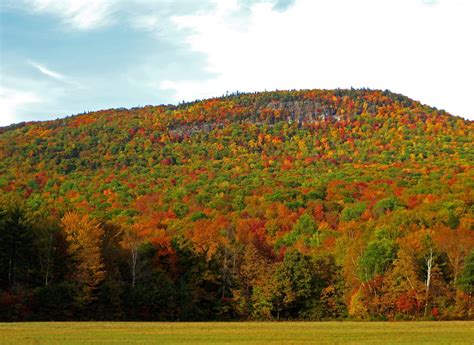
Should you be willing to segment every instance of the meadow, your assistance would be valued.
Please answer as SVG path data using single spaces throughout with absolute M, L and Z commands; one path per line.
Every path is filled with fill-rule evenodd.
M 219 322 L 195 323 L 91 322 L 55 323 L 0 323 L 0 343 L 4 345 L 13 344 L 109 344 L 218 344 L 371 344 L 379 343 L 388 344 L 474 344 L 474 322 L 462 321 L 456 322 L 451 322 L 237 322 L 233 323 Z

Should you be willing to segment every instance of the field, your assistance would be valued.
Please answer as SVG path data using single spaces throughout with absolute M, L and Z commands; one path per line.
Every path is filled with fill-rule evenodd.
M 17 345 L 30 344 L 185 344 L 339 344 L 366 344 L 370 343 L 399 344 L 474 344 L 474 322 L 375 322 L 371 323 L 353 322 L 293 322 L 251 323 L 247 322 L 235 323 L 150 323 L 98 322 L 82 322 L 78 323 L 0 323 L 0 345 L 13 344 Z

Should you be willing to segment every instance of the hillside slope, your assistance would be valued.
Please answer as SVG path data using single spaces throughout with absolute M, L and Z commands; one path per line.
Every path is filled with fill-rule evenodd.
M 474 316 L 471 300 L 474 281 L 473 191 L 474 123 L 387 91 L 355 90 L 305 90 L 238 94 L 175 106 L 150 106 L 142 108 L 105 110 L 52 121 L 17 125 L 0 130 L 0 189 L 2 193 L 2 288 L 11 313 L 5 313 L 4 320 L 33 316 L 47 320 L 51 315 L 43 305 L 40 312 L 26 302 L 29 297 L 39 301 L 60 288 L 64 302 L 72 295 L 75 301 L 59 318 L 67 319 L 76 314 L 91 318 L 128 319 L 249 319 L 290 318 L 327 319 L 351 316 L 357 318 L 468 318 Z M 28 234 L 17 240 L 13 228 Z M 25 311 L 13 311 L 13 305 L 27 306 Z

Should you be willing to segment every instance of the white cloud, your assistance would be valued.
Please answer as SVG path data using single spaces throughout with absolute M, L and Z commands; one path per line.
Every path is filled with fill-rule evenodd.
M 37 103 L 42 102 L 42 99 L 36 94 L 32 92 L 18 90 L 7 88 L 0 86 L 0 126 L 4 126 L 9 125 L 17 121 L 19 112 L 30 103 Z
M 27 0 L 22 2 L 29 6 L 30 11 L 37 13 L 50 14 L 60 18 L 67 25 L 80 30 L 87 30 L 94 29 L 105 26 L 113 22 L 114 7 L 119 2 L 107 0 Z
M 4 0 L 9 7 L 21 9 L 37 14 L 41 14 L 52 15 L 59 18 L 63 22 L 67 28 L 71 28 L 81 30 L 91 30 L 100 28 L 114 24 L 123 24 L 131 26 L 132 28 L 144 31 L 157 31 L 170 30 L 167 27 L 167 19 L 173 11 L 177 11 L 177 13 L 186 12 L 208 7 L 208 1 L 192 0 L 187 0 L 182 2 L 173 0 L 62 0 Z
M 250 14 L 244 21 L 234 15 L 238 1 L 218 2 L 217 9 L 206 14 L 173 17 L 174 24 L 193 33 L 187 37 L 187 44 L 194 51 L 207 55 L 207 70 L 217 76 L 203 81 L 167 80 L 161 83 L 161 88 L 175 90 L 175 101 L 220 95 L 228 91 L 249 91 L 269 89 L 360 87 L 390 89 L 459 115 L 474 118 L 471 93 L 474 76 L 472 63 L 474 59 L 473 46 L 469 44 L 474 27 L 471 15 L 474 11 L 474 1 L 439 1 L 436 6 L 427 6 L 420 0 L 381 1 L 377 0 L 299 0 L 285 12 L 274 11 L 270 3 L 258 3 L 252 6 Z
M 136 29 L 146 31 L 154 31 L 159 29 L 160 19 L 156 14 L 142 14 L 144 15 L 140 15 L 134 16 L 130 18 L 130 25 Z

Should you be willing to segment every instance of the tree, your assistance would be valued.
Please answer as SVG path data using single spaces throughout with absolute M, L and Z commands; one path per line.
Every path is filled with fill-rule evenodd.
M 288 246 L 292 245 L 301 238 L 304 237 L 306 243 L 313 244 L 319 247 L 320 243 L 320 236 L 319 232 L 316 227 L 316 224 L 312 216 L 306 213 L 299 217 L 293 227 L 291 232 L 287 233 L 280 241 L 281 244 Z
M 348 221 L 355 220 L 361 217 L 361 216 L 366 209 L 366 207 L 365 203 L 356 203 L 355 205 L 349 206 L 348 206 L 342 210 L 341 215 L 341 219 L 344 221 Z
M 136 281 L 137 277 L 137 268 L 139 257 L 139 249 L 143 242 L 143 240 L 139 233 L 140 228 L 141 228 L 139 224 L 135 224 L 132 228 L 126 228 L 122 242 L 122 246 L 129 252 L 130 262 L 129 260 L 130 266 L 130 271 L 132 279 L 132 289 L 135 288 Z
M 474 251 L 471 251 L 471 252 L 467 258 L 466 258 L 464 266 L 460 276 L 458 280 L 457 284 L 462 291 L 468 294 L 474 294 Z
M 84 306 L 95 299 L 94 293 L 99 285 L 105 278 L 105 272 L 101 249 L 104 232 L 99 222 L 91 218 L 87 215 L 82 216 L 74 212 L 69 212 L 61 219 L 62 227 L 66 235 L 66 239 L 68 243 L 68 252 L 75 264 L 72 276 L 80 292 L 78 298 L 80 304 Z
M 27 221 L 24 211 L 19 204 L 13 203 L 14 204 L 2 206 L 0 210 L 0 279 L 1 287 L 8 290 L 18 284 L 29 284 L 34 275 L 37 270 L 36 263 L 37 253 L 37 249 L 35 245 L 35 235 Z
M 293 228 L 293 232 L 310 236 L 308 242 L 317 246 L 320 246 L 320 233 L 317 229 L 317 227 L 313 217 L 306 213 L 305 212 L 298 220 Z
M 383 302 L 388 315 L 393 317 L 397 315 L 405 315 L 405 317 L 414 317 L 418 315 L 425 302 L 424 298 L 425 286 L 424 282 L 420 279 L 419 268 L 419 262 L 417 257 L 419 244 L 417 236 L 410 236 L 397 241 L 399 248 L 396 259 L 392 262 L 392 268 L 385 274 L 383 290 L 384 296 Z
M 464 267 L 461 273 L 457 282 L 458 287 L 468 296 L 467 303 L 468 317 L 471 318 L 473 314 L 472 307 L 472 297 L 474 293 L 474 249 L 469 255 L 465 261 Z
M 243 316 L 250 316 L 254 319 L 271 319 L 273 307 L 272 303 L 272 276 L 274 268 L 269 259 L 262 255 L 252 243 L 245 246 L 239 271 L 240 275 L 240 288 L 233 291 L 238 307 L 239 313 Z
M 378 275 L 383 275 L 396 257 L 396 247 L 392 240 L 384 238 L 370 242 L 358 262 L 358 276 L 364 284 L 368 284 L 369 289 L 371 290 L 371 286 L 370 281 Z
M 299 316 L 304 310 L 313 296 L 321 291 L 317 288 L 314 264 L 310 257 L 304 255 L 297 251 L 291 251 L 286 254 L 282 262 L 277 265 L 274 275 L 275 282 L 273 286 L 274 288 L 273 294 L 277 312 L 277 320 L 280 316 L 280 312 L 283 311 L 286 317 L 295 318 Z
M 46 287 L 58 283 L 62 280 L 67 269 L 64 264 L 67 259 L 67 253 L 64 233 L 61 230 L 58 221 L 54 216 L 48 215 L 48 210 L 44 209 L 36 211 L 30 218 L 30 223 L 34 222 L 34 229 L 38 251 L 37 255 L 39 260 L 38 261 L 42 278 L 42 285 Z
M 384 214 L 385 212 L 389 211 L 393 211 L 399 205 L 399 201 L 395 198 L 394 197 L 390 197 L 381 200 L 377 202 L 378 203 L 374 206 L 373 211 L 376 216 L 380 216 Z
M 433 242 L 431 236 L 426 235 L 423 242 L 425 248 L 425 252 L 423 255 L 423 261 L 426 272 L 425 273 L 426 278 L 425 281 L 426 290 L 425 288 L 425 307 L 424 316 L 428 315 L 427 314 L 428 308 L 430 295 L 430 291 L 432 280 L 433 267 L 435 263 L 434 259 L 435 259 L 434 255 Z
M 433 240 L 439 249 L 446 254 L 453 272 L 454 284 L 457 285 L 457 280 L 465 261 L 469 257 L 469 253 L 474 247 L 474 236 L 471 229 L 463 228 L 459 228 L 454 230 L 446 226 L 442 226 L 434 229 Z
M 381 239 L 370 242 L 359 261 L 359 277 L 366 282 L 378 275 L 383 275 L 395 258 L 396 254 L 396 247 L 392 240 L 386 239 Z

